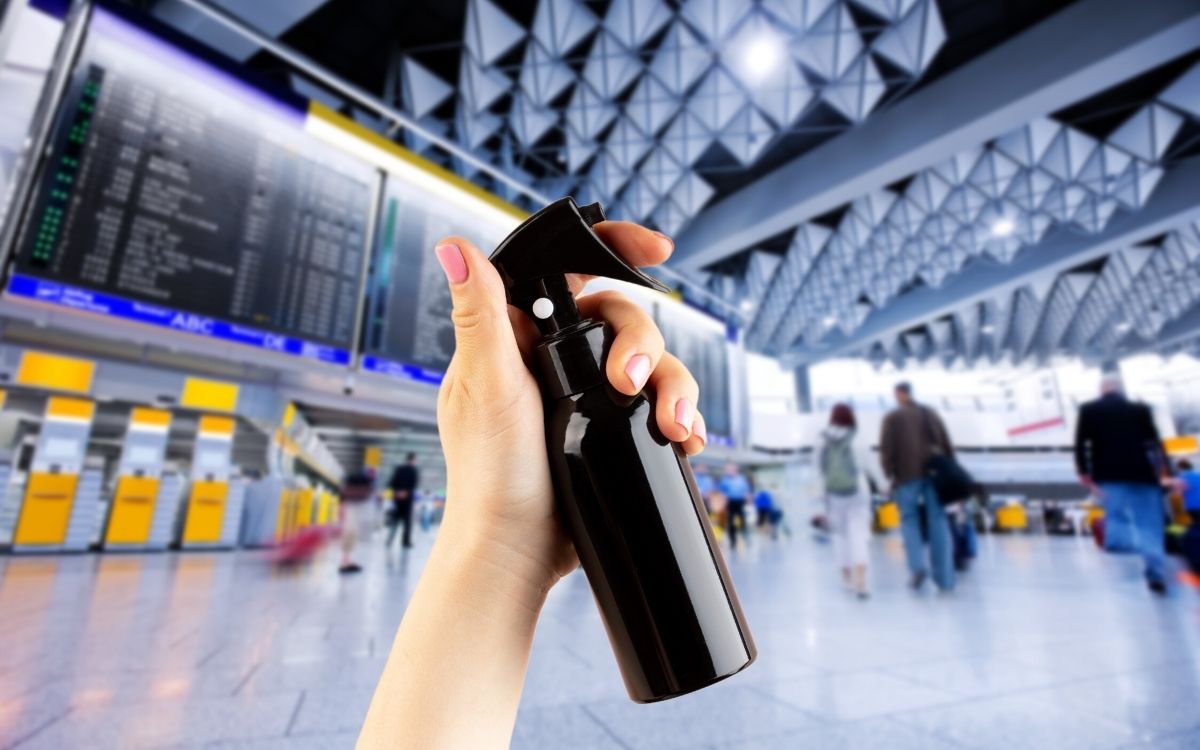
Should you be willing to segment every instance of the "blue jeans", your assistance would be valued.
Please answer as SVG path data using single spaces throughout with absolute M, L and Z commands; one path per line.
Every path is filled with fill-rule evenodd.
M 955 583 L 955 573 L 953 563 L 953 543 L 947 516 L 929 480 L 923 478 L 904 483 L 896 488 L 895 495 L 901 514 L 901 528 L 909 571 L 914 575 L 926 573 L 925 546 L 921 531 L 921 508 L 924 504 L 929 545 L 930 565 L 934 582 L 942 589 L 951 590 Z
M 1116 551 L 1134 551 L 1141 554 L 1145 562 L 1145 576 L 1148 581 L 1165 581 L 1164 518 L 1163 491 L 1158 486 L 1150 484 L 1120 483 L 1103 483 L 1099 485 L 1102 494 L 1105 510 L 1105 548 Z M 1115 539 L 1113 535 L 1114 528 L 1117 532 Z

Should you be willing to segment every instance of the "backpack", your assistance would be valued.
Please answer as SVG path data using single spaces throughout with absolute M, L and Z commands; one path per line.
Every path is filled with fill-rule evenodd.
M 823 449 L 821 458 L 826 490 L 831 494 L 840 495 L 852 495 L 858 491 L 858 472 L 851 445 L 851 438 L 837 441 L 829 440 Z

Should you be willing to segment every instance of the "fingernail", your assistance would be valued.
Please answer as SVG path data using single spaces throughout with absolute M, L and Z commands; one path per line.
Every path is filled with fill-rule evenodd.
M 650 372 L 650 362 L 648 356 L 639 353 L 630 359 L 625 368 L 625 372 L 631 383 L 634 388 L 639 390 L 643 387 L 649 376 Z
M 697 414 L 692 427 L 692 434 L 696 437 L 698 437 L 703 444 L 707 444 L 707 431 L 702 417 L 698 414 Z
M 690 431 L 693 420 L 694 412 L 692 404 L 687 398 L 682 398 L 677 401 L 675 408 L 675 419 L 676 423 Z
M 435 249 L 436 256 L 449 282 L 453 284 L 458 284 L 467 280 L 468 274 L 468 268 L 464 257 L 459 247 L 451 243 L 439 244 Z
M 670 244 L 672 249 L 674 248 L 675 244 L 673 238 L 659 231 L 654 231 L 653 233 L 660 238 L 666 241 Z

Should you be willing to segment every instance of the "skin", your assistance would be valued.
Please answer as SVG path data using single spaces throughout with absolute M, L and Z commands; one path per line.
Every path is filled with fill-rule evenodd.
M 482 253 L 464 237 L 449 237 L 438 244 L 438 257 L 460 250 L 466 268 L 448 269 L 457 347 L 438 396 L 438 424 L 447 465 L 447 505 L 441 531 L 400 626 L 358 741 L 358 748 L 506 748 L 511 737 L 538 615 L 551 587 L 579 564 L 572 546 L 556 518 L 545 442 L 541 393 L 525 361 L 536 340 L 536 329 L 521 312 L 508 308 L 501 279 Z M 695 410 L 699 386 L 678 360 L 663 351 L 663 339 L 648 314 L 617 293 L 604 292 L 577 297 L 588 277 L 568 277 L 583 316 L 607 318 L 617 332 L 606 367 L 613 388 L 633 396 L 644 384 L 633 382 L 626 370 L 638 356 L 649 358 L 648 383 L 658 394 L 656 417 L 661 431 L 691 455 L 701 451 L 705 438 L 703 419 Z M 674 247 L 669 238 L 628 222 L 603 222 L 594 227 L 600 238 L 632 264 L 645 266 L 663 263 Z M 679 400 L 688 399 L 689 424 L 676 423 Z

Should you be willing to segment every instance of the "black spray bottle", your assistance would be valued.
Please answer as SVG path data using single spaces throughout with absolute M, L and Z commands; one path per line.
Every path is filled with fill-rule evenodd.
M 609 386 L 604 365 L 613 333 L 606 322 L 581 318 L 564 276 L 569 272 L 602 276 L 665 291 L 665 286 L 626 263 L 600 240 L 590 226 L 605 219 L 598 203 L 581 207 L 566 197 L 537 212 L 507 237 L 490 258 L 505 282 L 509 302 L 530 316 L 542 335 L 532 361 L 544 395 L 547 450 L 560 513 L 592 587 L 631 699 L 640 702 L 663 700 L 703 688 L 749 666 L 757 652 L 728 571 L 717 546 L 689 464 L 681 449 L 662 435 L 656 424 L 653 393 L 646 391 L 631 398 Z

